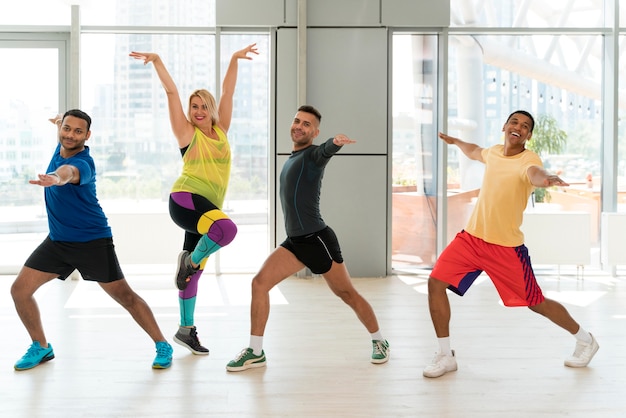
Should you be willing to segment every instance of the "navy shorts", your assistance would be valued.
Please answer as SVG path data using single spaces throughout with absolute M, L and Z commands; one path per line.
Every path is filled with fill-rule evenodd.
M 103 283 L 113 282 L 124 278 L 115 251 L 112 238 L 104 238 L 86 242 L 69 242 L 53 241 L 48 236 L 35 250 L 25 262 L 25 266 L 40 271 L 58 274 L 60 280 L 65 280 L 75 269 L 79 271 L 83 279 Z
M 338 240 L 333 230 L 329 226 L 317 232 L 308 235 L 295 237 L 289 237 L 280 245 L 293 253 L 299 261 L 300 261 L 315 274 L 323 274 L 329 271 L 332 266 L 332 262 L 343 263 L 343 260 Z

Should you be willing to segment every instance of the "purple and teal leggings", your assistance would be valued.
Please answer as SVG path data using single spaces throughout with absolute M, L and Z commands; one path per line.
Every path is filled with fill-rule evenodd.
M 237 228 L 233 221 L 215 205 L 203 196 L 187 192 L 175 192 L 170 194 L 169 203 L 169 210 L 172 220 L 179 226 L 185 230 L 185 237 L 183 249 L 189 251 L 193 262 L 200 265 L 200 270 L 193 275 L 185 291 L 179 291 L 180 326 L 194 326 L 194 319 L 195 305 L 198 288 L 198 282 L 208 258 L 213 253 L 232 242 L 237 233 Z

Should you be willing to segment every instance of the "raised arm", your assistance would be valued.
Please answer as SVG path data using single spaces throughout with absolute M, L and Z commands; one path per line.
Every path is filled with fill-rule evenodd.
M 224 78 L 223 80 L 221 93 L 218 106 L 219 122 L 220 128 L 225 132 L 227 132 L 231 124 L 233 105 L 233 98 L 236 85 L 238 69 L 238 59 L 245 59 L 250 60 L 253 58 L 248 56 L 249 53 L 258 54 L 256 44 L 249 45 L 243 49 L 235 52 L 232 56 Z
M 159 55 L 155 53 L 139 52 L 131 52 L 129 56 L 136 59 L 144 61 L 144 66 L 151 62 L 154 67 L 167 96 L 170 121 L 171 125 L 172 131 L 178 142 L 180 148 L 186 147 L 190 142 L 194 134 L 194 126 L 187 118 L 184 112 L 179 93 L 174 81 L 165 66 Z
M 482 162 L 484 162 L 482 156 L 482 152 L 483 148 L 475 144 L 466 142 L 461 140 L 461 139 L 449 136 L 443 133 L 439 133 L 438 137 L 448 144 L 452 145 L 456 145 L 468 158 Z
M 569 184 L 564 181 L 557 176 L 549 173 L 543 168 L 538 166 L 532 166 L 528 168 L 527 172 L 529 179 L 534 186 L 542 188 L 553 186 L 569 186 Z

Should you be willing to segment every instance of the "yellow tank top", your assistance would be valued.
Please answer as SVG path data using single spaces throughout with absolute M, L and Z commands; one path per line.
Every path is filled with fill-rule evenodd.
M 183 156 L 183 168 L 181 174 L 172 186 L 172 192 L 188 192 L 204 196 L 218 207 L 222 208 L 229 180 L 231 164 L 231 158 L 230 147 L 225 133 L 218 126 L 212 126 L 218 136 L 217 140 L 208 137 L 196 126 L 194 135 L 187 150 Z
M 525 150 L 519 154 L 508 157 L 503 155 L 504 145 L 496 145 L 481 151 L 485 165 L 485 171 L 483 181 L 475 207 L 465 229 L 470 234 L 493 244 L 509 247 L 516 247 L 524 243 L 524 236 L 520 228 L 523 218 L 523 213 L 526 207 L 530 194 L 534 190 L 527 173 L 528 168 L 533 165 L 542 167 L 542 162 L 537 154 L 529 150 Z

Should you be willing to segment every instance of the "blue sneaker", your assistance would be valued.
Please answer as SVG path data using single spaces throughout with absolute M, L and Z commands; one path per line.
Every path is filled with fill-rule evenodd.
M 166 341 L 160 341 L 156 343 L 156 348 L 157 354 L 153 363 L 152 368 L 157 369 L 165 369 L 170 367 L 172 362 L 172 358 L 173 350 L 172 346 Z
M 43 348 L 38 341 L 33 341 L 33 342 L 23 357 L 15 363 L 14 368 L 19 371 L 24 370 L 32 369 L 40 364 L 48 361 L 54 359 L 54 351 L 50 343 L 47 348 Z

